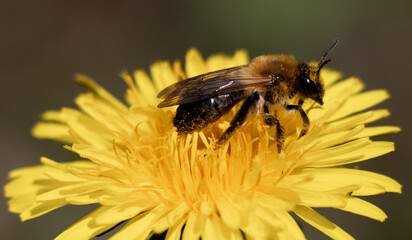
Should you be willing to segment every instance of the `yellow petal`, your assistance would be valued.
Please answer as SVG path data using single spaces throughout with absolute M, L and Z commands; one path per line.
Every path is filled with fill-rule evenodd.
M 38 193 L 54 187 L 53 182 L 48 179 L 44 172 L 47 168 L 43 166 L 38 166 L 34 167 L 29 167 L 13 170 L 10 174 L 9 178 L 15 178 L 7 184 L 4 188 L 6 198 L 7 197 L 12 199 L 8 203 L 9 207 L 9 211 L 16 213 L 20 213 L 33 206 L 36 204 L 35 198 Z
M 210 72 L 223 69 L 237 66 L 244 65 L 248 63 L 248 56 L 246 51 L 242 50 L 238 50 L 234 55 L 233 57 L 228 55 L 220 54 L 216 54 L 209 57 L 206 61 L 207 71 Z
M 112 150 L 108 150 L 102 149 L 98 147 L 88 145 L 80 144 L 73 144 L 73 146 L 69 149 L 79 154 L 81 157 L 89 159 L 98 164 L 112 168 L 119 169 L 124 169 L 124 167 L 120 161 L 118 161 L 118 159 L 116 155 Z
M 289 201 L 293 203 L 299 204 L 316 207 L 342 207 L 346 204 L 345 200 L 347 197 L 346 192 L 353 190 L 354 186 L 347 186 L 348 190 L 323 192 L 319 191 L 312 191 L 301 188 L 295 187 L 292 189 L 287 184 L 280 183 L 279 186 L 273 192 L 277 197 L 286 201 Z
M 104 148 L 112 148 L 112 135 L 105 126 L 84 114 L 73 109 L 62 109 L 67 118 L 67 124 L 71 130 L 81 142 Z
M 90 127 L 90 131 L 98 131 L 99 134 L 101 134 L 101 138 L 106 139 L 113 139 L 113 132 L 119 133 L 125 135 L 130 134 L 132 128 L 135 126 L 134 123 L 140 120 L 134 118 L 129 112 L 125 113 L 120 113 L 114 109 L 110 106 L 101 101 L 97 100 L 93 95 L 89 94 L 80 94 L 75 100 L 76 103 L 83 112 L 94 121 L 96 126 L 94 128 Z M 86 121 L 84 124 L 85 125 L 89 124 Z M 69 124 L 72 122 L 68 122 Z
M 389 94 L 384 90 L 373 90 L 375 91 L 370 91 L 366 92 L 356 95 L 353 96 L 348 99 L 347 100 L 339 110 L 339 111 L 334 114 L 330 121 L 336 120 L 349 115 L 369 108 L 376 105 L 381 102 L 389 98 Z
M 105 198 L 107 195 L 105 192 L 101 191 L 94 191 L 90 192 L 87 192 L 82 194 L 78 194 L 73 196 L 68 196 L 66 197 L 66 201 L 68 204 L 75 205 L 86 205 L 93 204 L 97 202 L 101 202 L 99 201 L 101 198 Z
M 131 200 L 118 205 L 106 210 L 94 218 L 93 221 L 95 221 L 97 225 L 103 225 L 118 222 L 132 218 L 145 211 L 154 207 L 155 203 L 146 201 Z
M 43 164 L 48 165 L 53 167 L 46 170 L 45 170 L 44 174 L 57 182 L 66 183 L 70 183 L 83 182 L 86 180 L 85 179 L 78 176 L 73 173 L 75 170 L 73 169 L 74 165 L 63 164 L 59 164 L 60 166 L 58 167 L 54 164 L 50 164 L 50 161 L 53 161 L 43 157 L 41 160 Z M 83 169 L 86 171 L 92 169 L 96 169 L 97 166 L 98 165 L 90 161 L 87 161 L 88 164 L 83 167 L 77 166 L 76 166 L 79 171 L 83 171 L 79 169 Z
M 360 138 L 367 138 L 386 134 L 395 133 L 400 131 L 399 127 L 390 126 L 368 127 L 365 128 L 364 125 L 359 125 L 350 130 L 341 131 L 327 134 L 317 137 L 315 140 L 321 142 L 311 149 L 312 150 L 322 149 L 326 148 L 331 147 Z
M 369 127 L 365 128 L 362 132 L 355 136 L 353 137 L 355 138 L 370 137 L 395 133 L 399 132 L 401 130 L 399 127 L 391 126 L 379 126 L 377 127 Z
M 325 148 L 336 146 L 343 143 L 349 142 L 349 141 L 354 139 L 365 129 L 363 125 L 359 125 L 350 130 L 337 132 L 323 135 L 316 138 L 316 141 L 319 141 L 319 144 L 317 144 L 312 148 L 310 149 L 313 151 L 321 149 L 327 149 Z
M 36 203 L 32 205 L 28 208 L 21 212 L 20 217 L 22 221 L 25 221 L 40 216 L 60 207 L 67 205 L 67 201 L 59 199 L 58 200 L 54 200 L 43 203 Z
M 285 212 L 290 211 L 294 208 L 295 204 L 291 202 L 280 199 L 275 196 L 270 194 L 266 194 L 262 192 L 257 192 L 254 197 L 254 201 L 258 204 L 265 208 L 270 209 L 274 212 L 279 212 L 277 211 Z
M 139 93 L 142 94 L 142 99 L 148 102 L 149 103 L 151 99 L 152 100 L 157 98 L 157 95 L 159 91 L 160 90 L 156 89 L 148 75 L 142 70 L 138 70 L 133 73 L 135 79 L 136 85 L 139 89 Z M 170 79 L 170 84 L 172 84 L 173 79 Z M 142 103 L 141 105 L 145 104 L 146 103 Z
M 345 99 L 350 95 L 355 94 L 359 92 L 364 88 L 364 84 L 357 78 L 353 77 L 346 79 L 339 82 L 327 88 L 325 92 L 324 101 L 326 106 L 324 108 L 330 104 L 328 103 L 332 103 L 336 101 L 341 101 Z
M 76 74 L 75 77 L 75 81 L 80 84 L 84 86 L 94 93 L 94 94 L 113 106 L 113 108 L 120 110 L 118 111 L 127 112 L 128 108 L 121 102 L 115 97 L 103 88 L 92 79 L 82 74 Z
M 171 226 L 168 230 L 166 235 L 165 240 L 179 240 L 181 239 L 181 235 L 182 229 L 185 223 L 186 223 L 186 219 L 184 218 L 183 218 L 171 223 L 172 224 Z
M 391 142 L 383 142 L 378 141 L 372 142 L 366 139 L 358 139 L 341 145 L 336 147 L 325 149 L 312 154 L 308 154 L 302 161 L 298 163 L 299 166 L 314 167 L 326 167 L 343 165 L 362 161 L 380 156 L 392 151 L 394 151 L 394 144 Z
M 247 51 L 245 50 L 238 50 L 234 53 L 231 64 L 233 66 L 237 66 L 244 65 L 249 63 L 249 56 Z
M 132 219 L 120 230 L 116 234 L 112 236 L 111 240 L 117 240 L 117 239 L 121 240 L 128 239 L 132 240 L 134 239 L 138 240 L 147 238 L 152 231 L 152 224 L 163 215 L 164 207 L 163 205 L 158 205 L 156 208 L 141 214 Z
M 379 174 L 367 171 L 338 167 L 340 168 L 308 168 L 295 171 L 281 182 L 290 187 L 306 189 L 308 191 L 318 191 L 323 192 L 334 191 L 337 189 L 347 186 L 358 186 L 358 190 L 350 191 L 353 196 L 362 196 L 373 195 L 388 192 L 400 192 L 401 188 L 401 185 L 389 177 Z M 341 192 L 345 194 L 350 192 Z
M 46 158 L 42 158 L 41 161 L 45 166 L 28 167 L 14 170 L 10 173 L 10 178 L 15 178 L 5 186 L 5 193 L 7 197 L 20 197 L 26 195 L 37 194 L 56 187 L 62 184 L 58 181 L 54 181 L 49 177 L 47 173 L 55 171 L 54 166 L 46 164 L 53 162 L 53 161 Z M 87 168 L 96 165 L 88 161 L 75 161 L 69 163 L 61 164 L 63 165 L 62 169 L 64 169 L 66 164 L 68 166 L 83 167 Z M 64 174 L 60 171 L 59 179 L 63 181 L 79 181 L 79 179 L 69 174 Z
M 155 223 L 153 225 L 153 231 L 156 233 L 161 233 L 173 227 L 179 227 L 175 225 L 177 224 L 175 223 L 180 223 L 184 218 L 185 220 L 188 211 L 189 211 L 187 204 L 183 203 L 181 203 L 177 206 L 170 206 L 171 211 L 165 216 L 164 216 Z M 176 233 L 171 232 L 170 234 L 175 235 Z
M 65 143 L 72 143 L 73 141 L 72 135 L 71 137 L 69 133 L 69 128 L 65 125 L 57 123 L 51 123 L 39 122 L 32 128 L 31 133 L 34 137 L 41 139 L 49 139 Z
M 21 177 L 28 179 L 35 178 L 43 176 L 43 178 L 45 178 L 44 173 L 45 167 L 43 166 L 31 166 L 29 167 L 25 167 L 12 170 L 9 174 L 9 179 L 11 179 Z
M 358 125 L 364 124 L 376 121 L 378 120 L 389 116 L 389 111 L 385 110 L 373 110 L 375 111 L 370 111 L 353 115 L 339 120 L 328 123 L 324 125 L 322 130 L 322 134 L 326 134 L 333 133 L 339 131 L 352 129 Z
M 36 196 L 36 191 L 32 191 L 32 193 L 26 193 L 23 195 L 14 197 L 10 200 L 8 202 L 9 207 L 8 210 L 13 213 L 20 213 L 27 209 L 31 206 L 37 203 L 34 200 Z M 30 189 L 32 189 L 31 186 Z
M 125 97 L 126 103 L 130 106 L 134 105 L 135 104 L 140 103 L 141 99 L 142 99 L 141 95 L 138 90 L 132 77 L 126 70 L 122 70 L 119 75 L 126 83 L 128 86 L 127 90 L 126 88 L 126 93 Z
M 177 82 L 177 79 L 175 75 L 169 62 L 162 61 L 164 62 L 158 62 L 154 64 L 151 65 L 150 70 L 153 81 L 155 88 L 157 91 L 155 92 L 159 92 L 166 87 L 173 83 Z
M 99 225 L 93 224 L 93 219 L 100 214 L 105 212 L 109 208 L 107 207 L 101 206 L 78 221 L 63 232 L 54 239 L 57 240 L 70 240 L 74 239 L 85 240 L 90 239 L 105 231 L 106 231 L 115 226 L 118 223 L 114 223 L 111 225 Z
M 338 80 L 342 78 L 342 74 L 340 72 L 325 68 L 322 68 L 322 71 L 320 72 L 320 76 L 323 81 L 326 88 L 328 89 L 329 86 Z
M 286 227 L 282 217 L 279 216 L 267 211 L 263 208 L 258 207 L 251 211 L 250 210 L 248 219 L 249 221 L 247 225 L 240 229 L 246 234 L 247 239 L 268 239 L 275 238 L 275 240 L 278 232 L 284 231 Z
M 205 218 L 202 214 L 196 214 L 192 212 L 190 212 L 183 232 L 182 239 L 183 240 L 199 239 L 200 236 L 203 231 L 204 226 Z
M 51 110 L 44 112 L 41 115 L 41 119 L 46 121 L 63 122 L 64 122 L 64 118 L 61 113 L 61 111 Z
M 36 200 L 37 202 L 56 201 L 62 200 L 65 201 L 66 197 L 69 197 L 73 195 L 75 196 L 81 194 L 93 193 L 95 191 L 99 189 L 102 184 L 101 182 L 80 182 L 82 183 L 71 184 L 66 186 L 58 187 L 54 188 L 53 190 L 42 193 L 37 195 Z M 94 202 L 98 201 L 94 198 Z
M 310 151 L 306 153 L 302 161 L 298 163 L 299 167 L 301 165 L 305 166 L 308 165 L 313 166 L 312 164 L 323 166 L 327 166 L 342 165 L 340 161 L 335 160 L 335 158 L 346 159 L 345 157 L 359 158 L 363 155 L 355 151 L 361 149 L 369 145 L 373 142 L 366 138 L 362 138 L 339 145 L 327 148 L 319 149 L 315 149 L 314 151 Z
M 229 227 L 232 229 L 237 229 L 241 223 L 241 218 L 239 214 L 240 211 L 238 209 L 234 209 L 234 208 L 230 202 L 225 202 L 219 201 L 221 202 L 217 202 L 217 206 L 223 222 Z
M 232 67 L 233 67 L 230 62 L 230 60 L 231 60 L 229 56 L 221 54 L 217 54 L 210 56 L 206 61 L 207 71 L 210 72 L 227 68 Z
M 352 239 L 354 238 L 351 236 L 343 230 L 333 223 L 328 220 L 324 217 L 310 208 L 302 206 L 296 206 L 295 210 L 294 211 L 298 216 L 311 225 L 324 233 L 333 239 L 341 239 L 345 240 Z
M 208 240 L 223 239 L 235 240 L 238 239 L 240 240 L 243 239 L 238 229 L 233 229 L 227 228 L 225 224 L 215 215 L 213 215 L 205 219 L 206 220 L 204 230 L 202 234 L 202 239 Z
M 202 74 L 206 73 L 208 70 L 206 65 L 200 53 L 197 49 L 193 48 L 190 48 L 186 55 L 185 68 L 185 69 L 187 77 L 189 78 Z
M 281 221 L 285 224 L 285 228 L 281 231 L 280 230 L 277 234 L 278 239 L 293 239 L 297 240 L 299 239 L 303 240 L 306 239 L 302 231 L 301 227 L 300 227 L 289 213 L 283 213 L 281 212 L 276 214 L 278 214 L 282 220 Z
M 347 201 L 347 205 L 344 207 L 339 209 L 350 212 L 367 217 L 373 219 L 383 222 L 387 217 L 387 216 L 381 209 L 374 205 L 368 202 L 358 198 L 348 198 Z

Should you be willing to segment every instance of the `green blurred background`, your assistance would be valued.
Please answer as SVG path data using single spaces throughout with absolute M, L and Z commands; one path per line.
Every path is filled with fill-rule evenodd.
M 63 106 L 74 106 L 73 98 L 84 90 L 72 81 L 73 74 L 79 72 L 91 76 L 117 96 L 122 99 L 126 85 L 117 75 L 123 69 L 148 68 L 155 60 L 168 60 L 183 59 L 188 48 L 195 46 L 206 56 L 218 52 L 231 53 L 240 48 L 248 49 L 251 57 L 263 54 L 278 53 L 292 54 L 303 61 L 318 60 L 336 37 L 340 37 L 340 44 L 331 55 L 333 61 L 328 67 L 340 70 L 347 76 L 358 76 L 365 82 L 367 90 L 385 88 L 391 93 L 392 98 L 377 107 L 391 109 L 392 115 L 389 119 L 381 120 L 376 124 L 402 126 L 403 132 L 393 135 L 374 139 L 395 141 L 397 150 L 393 153 L 359 164 L 360 168 L 389 175 L 403 184 L 403 195 L 388 194 L 366 198 L 382 208 L 390 217 L 383 223 L 336 210 L 321 210 L 328 218 L 359 239 L 411 239 L 412 196 L 409 191 L 411 180 L 411 105 L 412 1 L 220 1 L 216 0 L 202 1 L 48 1 L 2 1 L 0 12 L 0 66 L 1 88 L 0 111 L 1 156 L 0 181 L 2 187 L 7 181 L 7 174 L 11 169 L 38 164 L 40 156 L 46 156 L 59 161 L 69 161 L 76 157 L 56 143 L 32 138 L 29 133 L 40 113 L 48 109 L 58 109 Z M 0 204 L 0 235 L 2 239 L 51 239 L 88 212 L 93 206 L 71 206 L 60 209 L 36 219 L 21 223 L 17 215 L 7 212 L 7 200 L 2 196 Z M 304 223 L 303 228 L 309 239 L 328 239 L 322 234 Z

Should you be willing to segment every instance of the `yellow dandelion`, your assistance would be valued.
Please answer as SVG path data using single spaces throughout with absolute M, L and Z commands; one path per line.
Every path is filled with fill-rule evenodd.
M 157 62 L 150 68 L 151 78 L 141 69 L 130 75 L 124 71 L 121 75 L 128 85 L 125 105 L 88 77 L 81 75 L 76 76 L 77 81 L 91 90 L 74 99 L 80 109 L 64 108 L 59 111 L 48 111 L 42 115 L 42 120 L 33 129 L 33 135 L 39 138 L 46 138 L 66 143 L 66 148 L 78 154 L 83 159 L 67 163 L 59 163 L 45 157 L 41 158 L 42 165 L 14 170 L 10 174 L 11 181 L 5 187 L 6 196 L 10 198 L 9 211 L 19 213 L 22 221 L 37 217 L 68 204 L 81 205 L 97 203 L 99 207 L 62 232 L 56 239 L 88 239 L 103 233 L 124 221 L 128 222 L 114 234 L 110 239 L 145 239 L 154 234 L 166 232 L 167 239 L 305 239 L 304 234 L 290 213 L 294 213 L 300 218 L 334 239 L 351 239 L 350 235 L 314 210 L 318 207 L 339 209 L 382 221 L 387 217 L 381 209 L 358 197 L 391 192 L 401 193 L 401 185 L 388 177 L 375 173 L 342 166 L 380 156 L 394 150 L 393 142 L 371 141 L 370 137 L 399 131 L 398 127 L 389 126 L 369 127 L 364 125 L 390 115 L 387 110 L 375 110 L 363 111 L 389 98 L 385 90 L 362 92 L 363 84 L 357 77 L 340 80 L 341 74 L 326 68 L 321 74 L 326 86 L 323 108 L 309 109 L 312 104 L 306 103 L 302 106 L 308 113 L 311 123 L 308 134 L 298 139 L 299 124 L 292 115 L 278 116 L 285 129 L 285 139 L 283 151 L 278 155 L 274 129 L 261 124 L 261 120 L 252 118 L 229 139 L 222 147 L 215 150 L 213 144 L 226 128 L 235 110 L 204 129 L 184 136 L 178 136 L 172 122 L 175 108 L 160 109 L 156 107 L 160 100 L 156 98 L 157 93 L 165 87 L 181 79 L 220 69 L 248 63 L 248 55 L 243 51 L 238 51 L 233 56 L 215 55 L 204 61 L 198 51 L 192 49 L 187 54 L 184 73 L 179 63 Z

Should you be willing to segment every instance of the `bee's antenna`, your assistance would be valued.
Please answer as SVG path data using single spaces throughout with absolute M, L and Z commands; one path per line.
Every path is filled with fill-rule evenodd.
M 336 38 L 336 39 L 332 45 L 328 48 L 322 57 L 318 65 L 318 74 L 320 70 L 323 66 L 331 61 L 331 59 L 326 59 L 327 55 L 335 48 L 339 41 L 339 38 Z

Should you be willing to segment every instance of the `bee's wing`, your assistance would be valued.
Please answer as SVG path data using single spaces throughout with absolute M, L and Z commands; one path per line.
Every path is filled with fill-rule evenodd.
M 180 81 L 162 90 L 157 97 L 165 100 L 158 105 L 159 108 L 190 103 L 202 100 L 219 95 L 229 93 L 234 91 L 263 86 L 270 84 L 271 78 L 267 77 L 248 75 L 244 73 L 243 69 L 247 67 L 247 65 L 225 69 L 200 75 L 195 77 Z

